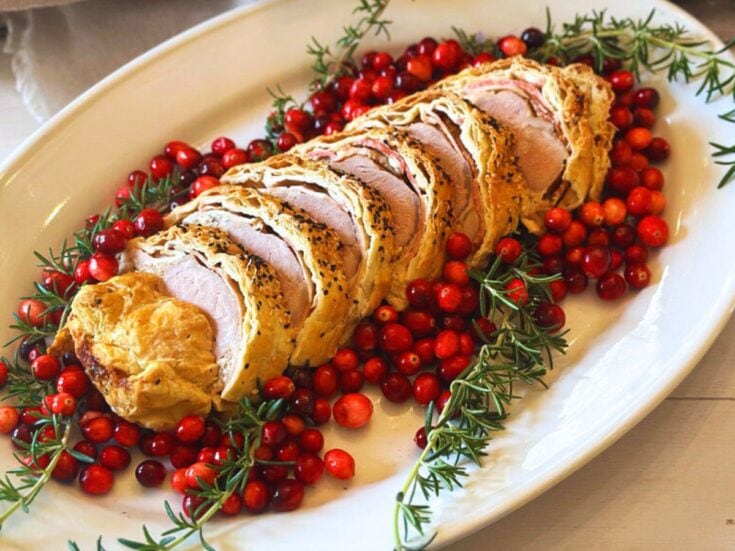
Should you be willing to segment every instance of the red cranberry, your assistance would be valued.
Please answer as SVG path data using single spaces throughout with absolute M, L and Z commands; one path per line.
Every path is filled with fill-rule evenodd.
M 313 392 L 307 389 L 299 388 L 294 391 L 289 400 L 290 405 L 293 412 L 304 415 L 310 415 L 314 410 L 314 405 L 315 397 Z
M 13 406 L 2 406 L 0 409 L 0 433 L 7 434 L 13 431 L 17 427 L 20 417 L 18 410 Z
M 389 373 L 380 383 L 382 392 L 389 401 L 397 403 L 405 402 L 412 394 L 412 386 L 406 376 L 401 373 L 393 372 L 395 373 Z
M 471 364 L 472 356 L 458 355 L 453 356 L 453 357 L 442 360 L 438 368 L 438 374 L 445 382 L 450 382 L 456 378 Z
M 384 325 L 398 321 L 399 316 L 397 310 L 393 306 L 387 305 L 380 305 L 376 310 L 373 315 L 373 317 L 378 324 Z
M 279 445 L 284 442 L 288 435 L 284 424 L 279 421 L 267 421 L 262 428 L 262 442 L 264 445 L 273 447 Z
M 81 441 L 76 443 L 73 447 L 75 451 L 80 453 L 86 455 L 92 459 L 96 459 L 98 454 L 95 445 L 90 442 L 86 441 Z
M 113 431 L 113 438 L 121 445 L 125 447 L 131 447 L 135 446 L 139 443 L 141 435 L 140 428 L 134 424 L 123 420 L 117 422 Z
M 425 427 L 421 426 L 417 431 L 414 436 L 414 441 L 420 449 L 425 449 L 428 442 Z
M 502 37 L 498 40 L 497 45 L 498 49 L 502 52 L 505 57 L 512 57 L 518 55 L 523 56 L 527 51 L 527 45 L 519 38 L 512 35 Z
M 211 145 L 211 149 L 214 154 L 218 156 L 222 156 L 225 152 L 235 147 L 235 142 L 230 139 L 226 137 L 218 137 L 213 141 Z
M 198 440 L 204 435 L 205 429 L 205 421 L 203 417 L 196 415 L 189 415 L 180 420 L 176 427 L 176 436 L 179 441 L 186 443 L 196 442 Z
M 654 137 L 643 153 L 652 161 L 657 162 L 663 161 L 668 158 L 670 154 L 670 145 L 665 139 L 658 137 Z
M 421 369 L 421 359 L 414 351 L 406 351 L 397 355 L 394 361 L 396 367 L 399 372 L 407 376 L 415 375 Z
M 586 249 L 581 262 L 581 269 L 587 277 L 593 278 L 597 278 L 601 276 L 609 270 L 611 262 L 611 258 L 610 249 L 606 247 L 594 246 Z
M 40 355 L 33 360 L 31 364 L 31 370 L 35 378 L 40 381 L 49 381 L 55 378 L 60 373 L 61 365 L 57 358 L 51 355 L 45 354 L 44 355 Z
M 627 266 L 624 273 L 625 280 L 629 285 L 635 289 L 641 289 L 645 287 L 650 283 L 651 273 L 647 266 L 644 264 L 638 263 L 640 264 L 632 264 Z
M 404 312 L 401 317 L 402 322 L 415 337 L 422 337 L 430 335 L 434 333 L 436 329 L 436 318 L 427 312 L 423 311 L 408 310 Z
M 410 305 L 416 308 L 424 308 L 430 305 L 431 301 L 432 288 L 431 283 L 424 279 L 417 279 L 410 282 L 409 283 L 406 288 L 406 297 Z
M 137 236 L 138 235 L 146 237 L 154 234 L 162 230 L 164 226 L 163 218 L 160 212 L 153 208 L 145 208 L 135 218 L 133 222 Z
M 278 376 L 270 379 L 265 382 L 262 389 L 262 394 L 265 399 L 269 400 L 273 400 L 282 398 L 286 399 L 290 397 L 296 389 L 296 386 L 291 378 L 287 376 Z
M 610 82 L 614 91 L 617 93 L 621 93 L 626 92 L 632 88 L 635 83 L 634 75 L 630 71 L 620 70 L 610 75 Z
M 114 257 L 95 252 L 89 260 L 89 274 L 98 281 L 106 281 L 116 275 L 119 267 L 117 260 Z
M 149 164 L 149 170 L 154 179 L 158 180 L 166 177 L 173 171 L 174 165 L 170 159 L 163 155 L 158 155 L 151 160 Z
M 209 486 L 213 486 L 219 473 L 216 470 L 204 463 L 198 461 L 189 466 L 186 470 L 186 481 L 189 488 L 194 489 L 200 489 L 199 479 Z
M 86 493 L 92 495 L 102 495 L 107 493 L 112 489 L 114 482 L 113 473 L 105 467 L 97 464 L 91 464 L 82 469 L 79 479 L 81 489 Z
M 322 433 L 318 429 L 312 428 L 308 428 L 303 431 L 299 437 L 299 445 L 305 452 L 318 453 L 323 448 L 324 440 Z
M 462 58 L 463 53 L 460 44 L 455 40 L 448 40 L 437 45 L 437 46 L 432 53 L 432 61 L 434 66 L 443 71 L 450 72 L 454 70 L 459 64 Z
M 380 346 L 382 350 L 390 354 L 396 354 L 410 349 L 413 345 L 413 338 L 409 330 L 403 325 L 396 323 L 390 323 L 381 328 L 379 335 Z
M 318 426 L 328 422 L 331 417 L 331 407 L 329 401 L 325 399 L 321 398 L 317 398 L 314 402 L 314 407 L 310 417 L 314 424 Z
M 225 173 L 225 168 L 221 160 L 214 157 L 206 157 L 202 159 L 197 167 L 196 172 L 197 176 L 208 176 L 218 179 Z M 249 147 L 248 152 L 248 159 L 253 160 L 252 154 Z M 269 143 L 267 147 L 270 147 Z
M 437 294 L 437 304 L 442 311 L 449 313 L 453 313 L 457 311 L 461 305 L 462 297 L 461 289 L 458 285 L 451 283 L 440 285 Z
M 623 295 L 626 287 L 624 278 L 620 275 L 616 273 L 609 273 L 604 275 L 598 280 L 596 288 L 598 296 L 604 300 L 615 300 Z
M 349 348 L 342 348 L 337 351 L 332 361 L 332 363 L 338 371 L 347 371 L 357 369 L 359 362 L 358 354 L 353 350 Z
M 364 377 L 362 372 L 357 369 L 350 370 L 341 372 L 339 376 L 339 382 L 340 388 L 343 393 L 357 392 L 364 386 Z
M 242 496 L 243 505 L 248 512 L 253 513 L 258 513 L 264 511 L 267 507 L 270 501 L 271 495 L 268 486 L 262 481 L 255 480 L 247 483 L 243 492 L 243 498 Z
M 79 471 L 79 461 L 71 455 L 68 451 L 64 450 L 60 455 L 56 465 L 52 472 L 52 476 L 55 480 L 63 482 L 68 482 L 75 479 Z
M 546 303 L 542 303 L 537 306 L 534 312 L 533 316 L 537 324 L 541 327 L 553 333 L 559 331 L 564 325 L 566 320 L 564 310 L 556 304 Z
M 108 441 L 113 435 L 114 426 L 112 421 L 107 417 L 96 417 L 82 425 L 81 430 L 82 436 L 87 440 L 93 443 L 102 443 Z
M 421 405 L 427 405 L 438 398 L 441 392 L 441 382 L 438 376 L 432 373 L 422 373 L 415 378 L 413 385 L 413 391 L 414 399 Z
M 99 458 L 101 464 L 105 467 L 111 470 L 124 470 L 130 463 L 131 457 L 128 451 L 121 447 L 116 445 L 110 445 L 105 447 L 100 451 Z
M 271 501 L 273 509 L 280 512 L 292 511 L 299 508 L 303 500 L 304 494 L 304 487 L 302 483 L 297 480 L 291 479 L 286 479 L 276 485 Z
M 650 215 L 643 218 L 638 222 L 637 229 L 638 238 L 648 247 L 659 247 L 664 245 L 668 239 L 669 231 L 667 223 L 660 217 L 656 215 Z
M 504 262 L 510 264 L 514 263 L 520 256 L 522 252 L 522 247 L 519 241 L 510 237 L 505 237 L 498 242 L 495 248 L 495 254 L 501 257 Z
M 635 91 L 633 95 L 633 103 L 637 106 L 650 109 L 654 109 L 658 104 L 660 100 L 660 96 L 657 90 L 653 88 L 648 87 L 646 88 L 641 88 Z
M 320 480 L 324 470 L 324 463 L 319 457 L 313 454 L 306 453 L 298 458 L 294 467 L 294 475 L 296 479 L 304 484 L 312 485 L 317 483 Z
M 176 468 L 182 468 L 187 467 L 197 461 L 199 449 L 193 444 L 180 444 L 175 444 L 169 458 L 173 467 Z
M 58 271 L 45 271 L 43 278 L 43 286 L 47 289 L 54 292 L 61 297 L 65 298 L 72 293 L 76 286 L 74 277 Z
M 388 366 L 382 358 L 376 356 L 367 360 L 363 367 L 363 374 L 365 379 L 372 384 L 380 384 L 388 373 Z
M 347 452 L 341 449 L 335 448 L 326 452 L 324 459 L 325 468 L 330 475 L 338 479 L 343 480 L 351 479 L 355 473 L 355 462 L 351 455 Z
M 335 394 L 338 388 L 339 382 L 339 375 L 337 370 L 328 363 L 317 368 L 314 374 L 314 391 L 318 397 L 329 398 Z
M 374 324 L 367 322 L 361 322 L 355 330 L 353 336 L 355 345 L 361 352 L 371 352 L 377 347 L 378 333 L 377 329 Z
M 152 436 L 149 443 L 143 451 L 147 454 L 156 457 L 162 457 L 171 454 L 175 445 L 175 437 L 169 433 L 157 433 Z M 141 447 L 143 447 L 143 442 L 147 439 L 141 440 Z

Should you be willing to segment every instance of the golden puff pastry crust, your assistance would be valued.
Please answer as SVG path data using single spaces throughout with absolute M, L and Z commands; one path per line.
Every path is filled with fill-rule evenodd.
M 239 215 L 259 219 L 297 251 L 303 265 L 309 273 L 313 287 L 311 310 L 300 327 L 292 326 L 294 343 L 290 356 L 290 363 L 294 365 L 318 365 L 328 360 L 334 353 L 345 335 L 351 303 L 351 299 L 342 264 L 339 240 L 329 228 L 312 220 L 276 198 L 265 194 L 258 190 L 239 185 L 223 185 L 207 191 L 192 201 L 174 210 L 166 219 L 170 223 L 181 221 L 188 215 L 200 209 L 221 208 Z M 281 365 L 279 372 L 270 374 L 280 374 L 286 365 Z M 277 342 L 273 341 L 271 346 L 277 346 Z
M 357 234 L 361 257 L 357 269 L 348 282 L 350 286 L 352 307 L 348 319 L 354 323 L 375 310 L 387 293 L 391 283 L 391 268 L 394 244 L 394 238 L 390 208 L 380 194 L 358 179 L 331 168 L 324 162 L 287 154 L 272 157 L 261 163 L 237 166 L 223 176 L 222 181 L 226 183 L 268 188 L 289 187 L 295 185 L 316 186 L 339 204 L 350 216 Z M 320 212 L 328 221 L 329 213 Z M 349 337 L 349 329 L 345 334 L 345 338 Z
M 410 127 L 419 124 L 429 125 L 439 130 L 452 145 L 454 154 L 460 156 L 469 169 L 467 174 L 450 174 L 453 178 L 452 184 L 455 190 L 464 184 L 456 180 L 467 178 L 472 188 L 462 206 L 457 208 L 458 200 L 453 198 L 453 230 L 462 231 L 466 227 L 477 227 L 476 232 L 470 232 L 475 248 L 467 263 L 473 267 L 483 266 L 492 252 L 495 244 L 500 237 L 513 231 L 517 226 L 519 217 L 523 179 L 515 164 L 513 136 L 503 125 L 460 96 L 450 91 L 429 90 L 411 95 L 393 104 L 373 109 L 353 122 L 349 128 Z M 428 134 L 424 139 L 429 140 L 435 138 Z M 422 132 L 417 125 L 417 133 Z M 469 221 L 471 217 L 478 220 Z
M 83 286 L 72 303 L 66 324 L 56 337 L 52 350 L 73 350 L 83 364 L 87 374 L 115 413 L 128 420 L 154 430 L 171 430 L 184 415 L 207 415 L 222 385 L 213 351 L 214 331 L 206 315 L 193 305 L 169 296 L 161 279 L 153 274 L 135 272 L 117 276 L 105 282 Z
M 576 63 L 565 66 L 563 71 L 590 100 L 587 119 L 593 133 L 593 173 L 588 196 L 596 200 L 600 198 L 610 163 L 608 154 L 612 146 L 614 135 L 616 131 L 615 127 L 609 120 L 610 109 L 615 98 L 610 85 L 606 81 L 595 74 L 592 68 L 584 64 Z M 572 196 L 571 198 L 563 197 L 562 205 L 572 208 L 577 207 L 580 201 L 579 197 Z
M 131 240 L 125 252 L 127 264 L 132 263 L 137 270 L 155 273 L 162 277 L 168 291 L 182 300 L 193 303 L 205 296 L 207 307 L 203 308 L 215 325 L 216 339 L 215 352 L 223 382 L 222 399 L 232 401 L 255 392 L 258 379 L 263 381 L 283 373 L 294 345 L 295 334 L 278 279 L 272 267 L 256 256 L 249 255 L 231 241 L 224 232 L 216 228 L 195 225 L 171 227 L 151 237 Z M 220 294 L 224 288 L 231 296 L 215 296 L 204 287 L 205 283 L 212 286 L 206 279 L 187 281 L 187 274 L 202 268 L 215 281 Z M 228 300 L 236 303 L 236 313 L 241 319 L 221 319 L 219 309 L 224 310 Z M 219 354 L 217 346 L 223 351 Z
M 588 121 L 591 98 L 560 68 L 540 64 L 535 61 L 516 56 L 491 63 L 469 68 L 455 75 L 442 80 L 435 85 L 436 89 L 453 91 L 472 100 L 474 94 L 489 91 L 511 91 L 527 100 L 537 117 L 553 123 L 557 135 L 564 144 L 567 153 L 560 179 L 546 189 L 535 190 L 528 187 L 524 197 L 521 220 L 529 230 L 540 233 L 543 229 L 543 215 L 550 207 L 560 205 L 570 208 L 578 206 L 589 193 L 593 183 L 596 151 L 593 147 L 593 133 Z
M 332 166 L 351 174 L 360 177 L 359 171 L 352 172 L 346 160 L 356 157 L 368 158 L 402 185 L 411 190 L 415 197 L 418 224 L 412 229 L 411 240 L 403 246 L 396 240 L 392 268 L 392 283 L 386 300 L 400 310 L 408 305 L 405 295 L 405 287 L 411 280 L 419 278 L 434 279 L 440 274 L 445 252 L 445 243 L 451 226 L 452 214 L 451 204 L 452 188 L 449 178 L 434 156 L 424 151 L 420 144 L 405 132 L 397 128 L 383 129 L 376 128 L 368 130 L 355 130 L 316 138 L 291 150 L 294 155 L 327 161 Z M 394 228 L 400 218 L 405 216 L 407 212 L 391 210 Z M 385 193 L 381 192 L 387 203 L 392 203 Z M 369 186 L 374 187 L 373 183 L 362 178 Z

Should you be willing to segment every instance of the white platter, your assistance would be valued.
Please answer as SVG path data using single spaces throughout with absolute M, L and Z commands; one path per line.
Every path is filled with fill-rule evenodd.
M 438 544 L 451 542 L 517 508 L 566 477 L 619 438 L 646 415 L 687 375 L 721 330 L 735 305 L 735 258 L 730 241 L 735 232 L 735 185 L 716 191 L 721 169 L 711 162 L 707 141 L 727 141 L 733 130 L 715 116 L 733 106 L 720 100 L 706 106 L 690 87 L 652 79 L 663 95 L 657 132 L 670 140 L 674 154 L 665 166 L 671 242 L 652 262 L 656 285 L 609 306 L 590 296 L 566 301 L 572 344 L 569 355 L 559 361 L 548 391 L 533 390 L 515 407 L 506 431 L 492 442 L 484 469 L 473 473 L 465 488 L 434 504 L 439 529 Z M 141 166 L 169 139 L 180 138 L 201 146 L 222 133 L 244 141 L 260 134 L 269 103 L 265 89 L 278 83 L 297 93 L 309 77 L 304 46 L 313 35 L 331 43 L 349 17 L 354 2 L 341 0 L 263 2 L 222 16 L 174 39 L 134 61 L 85 94 L 36 133 L 0 167 L 0 310 L 6 321 L 36 273 L 32 251 L 56 247 L 89 214 L 104 209 L 129 170 Z M 358 459 L 358 476 L 348 485 L 326 481 L 308 495 L 299 512 L 216 522 L 209 527 L 209 541 L 220 549 L 392 549 L 391 515 L 394 498 L 417 452 L 410 438 L 420 422 L 421 412 L 384 403 L 376 396 L 377 413 L 370 427 L 361 432 L 327 431 L 328 446 L 346 446 Z M 142 491 L 129 475 L 120 477 L 112 495 L 92 500 L 76 490 L 51 483 L 34 504 L 31 515 L 15 515 L 0 536 L 2 549 L 60 548 L 69 537 L 90 550 L 99 534 L 108 549 L 116 549 L 115 537 L 138 538 L 143 521 L 155 532 L 165 526 L 162 499 L 178 501 L 171 491 Z M 376 40 L 372 45 L 396 51 L 425 35 L 449 36 L 451 25 L 495 35 L 519 31 L 530 25 L 543 26 L 545 2 L 394 0 L 389 11 L 393 43 L 387 46 Z M 672 5 L 650 0 L 633 3 L 596 1 L 553 3 L 554 20 L 562 23 L 578 12 L 608 6 L 613 15 L 643 16 L 656 6 L 659 20 L 679 21 L 701 36 L 713 36 L 698 23 Z M 9 442 L 0 441 L 0 467 L 11 465 Z M 0 342 L 10 335 L 2 328 Z

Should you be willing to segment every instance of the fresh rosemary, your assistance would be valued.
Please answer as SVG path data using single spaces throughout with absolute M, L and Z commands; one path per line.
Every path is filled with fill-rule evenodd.
M 394 537 L 396 550 L 424 548 L 434 537 L 427 537 L 425 528 L 431 522 L 431 512 L 427 500 L 445 490 L 451 490 L 462 485 L 462 480 L 469 475 L 468 464 L 480 465 L 486 447 L 493 433 L 504 429 L 503 422 L 508 415 L 508 406 L 519 397 L 515 388 L 518 384 L 545 384 L 542 378 L 553 365 L 553 352 L 564 352 L 567 345 L 563 335 L 553 334 L 538 325 L 531 314 L 539 303 L 550 300 L 547 284 L 560 276 L 542 276 L 532 275 L 537 262 L 526 253 L 514 265 L 508 266 L 497 257 L 486 273 L 475 272 L 471 275 L 479 282 L 482 314 L 497 323 L 498 329 L 482 347 L 475 361 L 450 385 L 451 397 L 436 419 L 433 402 L 428 409 L 425 418 L 427 445 L 417 460 L 397 496 L 394 511 Z M 505 286 L 515 277 L 525 281 L 529 296 L 529 302 L 520 306 L 509 297 Z

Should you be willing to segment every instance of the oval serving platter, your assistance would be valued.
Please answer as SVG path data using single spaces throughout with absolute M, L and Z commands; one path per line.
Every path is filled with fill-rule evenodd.
M 722 169 L 711 162 L 707 141 L 723 141 L 733 133 L 716 115 L 731 108 L 724 99 L 705 104 L 692 86 L 666 83 L 660 76 L 649 79 L 663 93 L 657 132 L 669 139 L 674 154 L 664 166 L 667 182 L 667 219 L 673 232 L 669 243 L 652 262 L 655 285 L 611 305 L 590 296 L 567 299 L 570 353 L 557 361 L 549 390 L 532 389 L 514 408 L 506 430 L 490 444 L 484 468 L 474 471 L 464 488 L 433 502 L 439 545 L 452 542 L 518 508 L 569 475 L 622 436 L 656 406 L 690 372 L 723 327 L 735 305 L 735 256 L 723 253 L 722 242 L 735 233 L 735 184 L 716 190 Z M 124 175 L 147 159 L 167 141 L 177 137 L 199 146 L 224 133 L 241 142 L 259 135 L 271 101 L 265 89 L 279 84 L 297 94 L 307 82 L 309 61 L 304 51 L 312 35 L 331 44 L 349 17 L 354 3 L 337 0 L 283 0 L 263 2 L 225 14 L 170 40 L 133 61 L 78 98 L 31 137 L 0 168 L 0 285 L 1 342 L 11 337 L 7 325 L 21 295 L 28 293 L 36 271 L 33 251 L 57 247 L 87 215 L 106 208 Z M 349 485 L 329 479 L 307 494 L 302 510 L 285 515 L 271 514 L 212 522 L 207 529 L 208 541 L 220 549 L 337 549 L 392 549 L 391 515 L 395 496 L 417 453 L 411 437 L 423 416 L 419 409 L 385 403 L 375 392 L 376 414 L 367 429 L 350 433 L 332 428 L 326 432 L 328 446 L 349 448 L 358 461 L 358 475 Z M 92 549 L 99 534 L 108 550 L 117 548 L 116 537 L 138 538 L 143 522 L 155 533 L 167 527 L 162 500 L 179 501 L 172 491 L 144 491 L 130 474 L 120 477 L 111 496 L 91 499 L 75 489 L 50 483 L 33 505 L 31 515 L 16 514 L 0 536 L 3 549 L 58 548 L 71 538 L 83 549 Z M 452 25 L 492 36 L 519 31 L 532 24 L 543 28 L 545 1 L 507 3 L 478 0 L 392 0 L 390 10 L 392 44 L 371 38 L 364 46 L 397 50 L 427 35 L 450 37 Z M 553 2 L 553 16 L 558 25 L 575 14 L 605 7 L 615 16 L 643 17 L 655 7 L 659 21 L 679 22 L 700 36 L 715 38 L 704 26 L 671 4 L 650 0 L 633 3 L 592 0 Z M 12 465 L 11 446 L 6 438 L 0 446 L 0 464 L 7 469 Z

